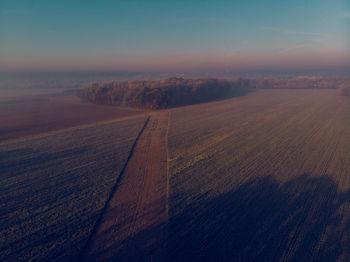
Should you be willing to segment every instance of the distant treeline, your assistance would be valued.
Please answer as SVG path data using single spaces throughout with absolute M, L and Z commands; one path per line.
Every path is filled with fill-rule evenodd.
M 350 96 L 350 83 L 346 84 L 345 84 L 341 86 L 340 85 L 339 91 L 341 96 Z
M 135 107 L 151 109 L 160 109 L 206 102 L 232 97 L 242 95 L 254 87 L 251 80 L 239 78 L 232 80 L 217 79 L 213 78 L 207 79 L 196 79 L 170 78 L 165 80 L 151 80 L 143 81 L 139 80 L 124 82 L 112 82 L 100 84 L 95 83 L 83 89 L 77 91 L 78 96 L 95 103 L 123 106 Z
M 315 76 L 310 76 L 304 75 L 306 76 L 282 77 L 266 77 L 254 80 L 256 87 L 262 89 L 336 89 L 345 84 L 349 80 L 347 77 L 329 76 L 321 76 L 323 75 Z
M 161 109 L 212 101 L 242 95 L 254 89 L 335 89 L 339 88 L 342 95 L 349 95 L 348 79 L 336 77 L 314 76 L 295 76 L 297 77 L 275 78 L 251 78 L 247 79 L 241 78 L 236 78 L 231 80 L 212 78 L 197 79 L 171 78 L 164 80 L 139 80 L 120 82 L 108 82 L 100 84 L 95 83 L 83 89 L 77 91 L 78 96 L 95 103 L 152 109 Z

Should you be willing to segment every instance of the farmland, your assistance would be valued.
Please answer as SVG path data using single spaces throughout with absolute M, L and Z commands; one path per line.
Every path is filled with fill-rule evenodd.
M 0 262 L 292 262 L 350 262 L 350 0 L 236 1 L 221 0 L 215 1 L 126 1 L 22 1 L 0 0 Z
M 163 111 L 159 113 L 153 113 L 142 132 L 138 138 L 137 143 L 122 175 L 120 181 L 117 182 L 116 190 L 108 203 L 100 223 L 98 223 L 96 232 L 92 234 L 91 240 L 85 252 L 83 253 L 84 261 L 142 261 L 146 258 L 150 261 L 163 261 L 165 257 L 165 250 L 164 245 L 167 236 L 166 232 L 167 218 L 167 193 L 168 189 L 167 172 L 167 144 L 166 140 L 168 125 L 168 113 Z
M 6 261 L 75 261 L 84 247 L 112 189 L 122 169 L 137 135 L 145 123 L 145 116 L 140 116 L 129 119 L 78 127 L 37 136 L 6 141 L 0 144 L 0 261 Z
M 350 100 L 332 89 L 310 90 L 258 90 L 243 96 L 220 101 L 175 108 L 170 110 L 150 111 L 146 115 L 130 116 L 126 119 L 92 124 L 63 130 L 0 142 L 0 260 L 11 261 L 43 260 L 54 261 L 105 261 L 114 260 L 123 261 L 151 259 L 159 261 L 350 261 Z
M 169 163 L 170 189 L 169 196 L 168 261 L 200 261 L 204 259 L 211 261 L 350 261 L 350 255 L 350 116 L 350 104 L 348 99 L 340 96 L 333 90 L 263 90 L 245 96 L 224 101 L 175 109 L 171 112 L 169 136 Z
M 143 112 L 135 110 L 131 110 L 123 108 L 103 106 L 104 105 L 95 105 L 82 101 L 72 93 L 64 92 L 60 89 L 51 89 L 47 88 L 42 90 L 21 90 L 16 92 L 12 90 L 6 92 L 6 90 L 0 90 L 0 142 L 11 139 L 27 136 L 41 134 L 47 132 L 88 124 L 132 116 Z

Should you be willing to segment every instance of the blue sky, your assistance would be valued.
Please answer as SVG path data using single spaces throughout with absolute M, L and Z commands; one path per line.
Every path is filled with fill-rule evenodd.
M 96 70 L 147 71 L 238 68 L 243 69 L 293 67 L 341 66 L 349 62 L 350 47 L 350 8 L 348 0 L 314 0 L 274 1 L 270 0 L 220 1 L 132 1 L 6 1 L 0 0 L 0 70 Z

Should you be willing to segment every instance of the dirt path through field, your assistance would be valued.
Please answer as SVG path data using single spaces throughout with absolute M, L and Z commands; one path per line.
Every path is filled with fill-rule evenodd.
M 101 220 L 96 229 L 83 255 L 82 260 L 87 261 L 106 261 L 110 260 L 119 261 L 133 261 L 147 258 L 147 260 L 154 261 L 160 261 L 164 259 L 164 255 L 165 249 L 164 245 L 167 234 L 166 226 L 167 220 L 167 187 L 168 183 L 167 172 L 167 144 L 168 112 L 156 112 L 151 115 L 149 120 L 138 139 L 120 179 L 117 183 L 117 187 L 106 207 L 106 209 Z

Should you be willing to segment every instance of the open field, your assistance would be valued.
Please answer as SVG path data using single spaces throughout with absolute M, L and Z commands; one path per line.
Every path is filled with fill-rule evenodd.
M 339 96 L 334 90 L 265 90 L 252 93 L 244 97 L 209 104 L 192 106 L 176 109 L 171 112 L 169 136 L 169 174 L 170 176 L 168 261 L 223 261 L 350 261 L 350 106 L 349 99 Z
M 133 144 L 145 121 L 145 117 L 141 116 L 123 120 L 98 124 L 85 127 L 80 127 L 34 137 L 11 140 L 0 143 L 0 261 L 75 261 L 84 247 L 112 189 L 127 159 Z
M 152 112 L 147 123 L 146 116 L 132 116 L 127 119 L 78 127 L 37 136 L 11 140 L 0 143 L 0 261 L 22 261 L 42 259 L 61 261 L 81 259 L 86 261 L 141 260 L 148 258 L 156 261 L 350 261 L 350 100 L 338 95 L 337 90 L 260 90 L 238 98 L 178 108 L 167 111 Z
M 144 130 L 138 139 L 129 161 L 116 186 L 116 190 L 108 203 L 102 219 L 93 235 L 86 251 L 83 255 L 84 261 L 144 261 L 146 257 L 148 261 L 164 261 L 166 249 L 164 245 L 166 241 L 167 235 L 166 227 L 167 223 L 167 195 L 168 191 L 167 170 L 167 143 L 168 113 L 163 111 L 152 114 Z
M 64 93 L 60 90 L 42 89 L 44 90 L 31 90 L 18 92 L 12 91 L 7 93 L 3 89 L 0 93 L 0 141 L 31 135 L 41 134 L 49 131 L 53 131 L 81 125 L 131 116 L 142 113 L 141 111 L 125 109 L 100 105 L 96 105 L 83 101 L 75 96 L 74 94 Z

